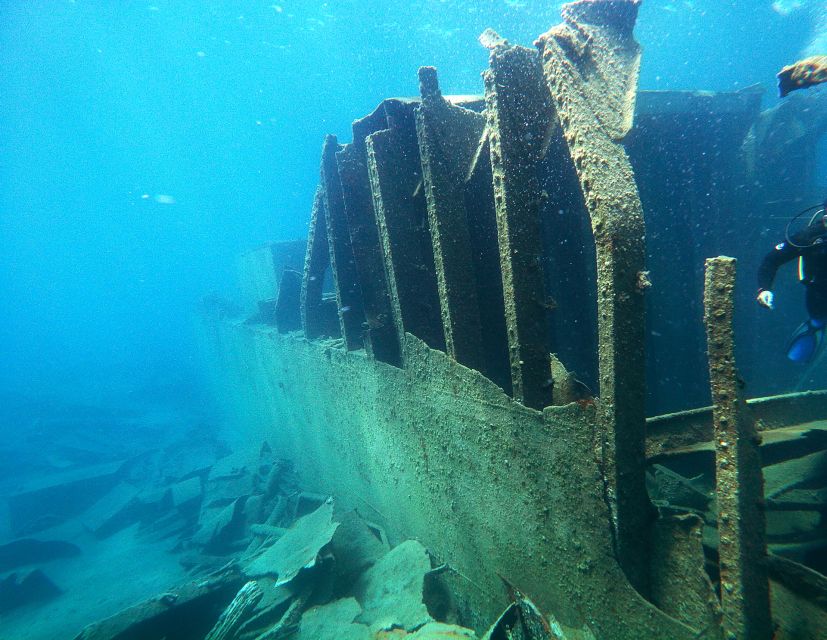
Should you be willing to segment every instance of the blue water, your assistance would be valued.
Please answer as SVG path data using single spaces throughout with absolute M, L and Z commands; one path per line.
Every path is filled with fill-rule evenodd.
M 416 69 L 421 64 L 437 65 L 445 93 L 479 93 L 486 54 L 475 38 L 488 25 L 512 41 L 527 44 L 559 19 L 559 6 L 549 1 L 350 1 L 209 2 L 3 1 L 0 5 L 0 271 L 0 388 L 68 396 L 104 397 L 144 385 L 193 379 L 197 371 L 190 328 L 192 308 L 205 292 L 234 296 L 236 255 L 265 241 L 303 237 L 316 182 L 321 139 L 328 132 L 348 141 L 350 121 L 369 112 L 383 97 L 417 94 Z M 640 87 L 729 90 L 760 82 L 771 89 L 778 67 L 793 60 L 809 38 L 813 19 L 806 7 L 782 16 L 766 1 L 648 1 L 643 4 L 636 33 L 644 49 Z

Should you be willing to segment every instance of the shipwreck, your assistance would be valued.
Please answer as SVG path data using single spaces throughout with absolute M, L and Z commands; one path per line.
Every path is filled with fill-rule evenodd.
M 306 241 L 273 243 L 241 257 L 241 277 L 248 313 L 238 318 L 214 303 L 204 312 L 203 341 L 215 384 L 244 440 L 268 443 L 293 463 L 303 485 L 377 521 L 392 540 L 417 539 L 446 570 L 441 572 L 465 625 L 483 633 L 508 604 L 511 584 L 556 622 L 549 637 L 612 639 L 824 638 L 827 628 L 825 494 L 827 483 L 827 392 L 813 391 L 747 400 L 735 364 L 735 334 L 745 371 L 756 372 L 749 346 L 766 330 L 736 314 L 735 281 L 754 270 L 758 231 L 750 215 L 776 192 L 814 195 L 815 144 L 827 125 L 822 97 L 802 94 L 762 114 L 760 88 L 728 93 L 638 91 L 641 50 L 633 37 L 638 0 L 581 0 L 563 6 L 561 23 L 539 37 L 533 47 L 514 45 L 489 30 L 480 40 L 490 54 L 483 95 L 443 96 L 434 67 L 420 68 L 418 98 L 388 99 L 353 125 L 352 142 L 325 139 Z M 780 169 L 780 131 L 804 112 L 811 113 Z M 666 307 L 683 311 L 666 323 L 658 312 Z

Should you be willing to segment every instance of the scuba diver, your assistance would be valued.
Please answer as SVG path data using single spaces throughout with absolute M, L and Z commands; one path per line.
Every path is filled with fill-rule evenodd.
M 787 358 L 798 363 L 809 363 L 820 350 L 827 321 L 827 217 L 825 213 L 826 203 L 800 211 L 787 225 L 785 232 L 785 241 L 775 246 L 773 250 L 765 256 L 758 270 L 758 288 L 757 302 L 768 309 L 774 309 L 773 282 L 778 268 L 795 258 L 799 259 L 799 279 L 805 286 L 805 303 L 809 318 L 792 334 L 786 349 Z M 802 215 L 816 209 L 806 228 L 790 236 L 790 225 Z

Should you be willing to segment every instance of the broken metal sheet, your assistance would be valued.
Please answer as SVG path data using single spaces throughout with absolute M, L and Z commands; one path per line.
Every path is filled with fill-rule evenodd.
M 80 518 L 84 528 L 98 537 L 105 537 L 139 520 L 143 514 L 143 504 L 138 501 L 139 489 L 133 485 L 121 482 L 83 514 Z
M 549 353 L 549 362 L 551 374 L 551 381 L 553 382 L 552 393 L 552 404 L 557 405 L 565 405 L 572 402 L 593 400 L 591 392 L 585 384 L 576 378 L 574 374 L 565 367 L 555 353 Z
M 171 487 L 171 494 L 173 506 L 179 509 L 185 508 L 203 496 L 203 488 L 201 478 L 196 476 L 187 479 L 177 483 Z
M 277 576 L 276 586 L 287 584 L 299 574 L 301 570 L 315 565 L 320 550 L 330 542 L 340 523 L 333 521 L 333 502 L 330 498 L 314 512 L 299 519 L 284 535 L 259 556 L 246 565 L 245 571 L 250 577 Z
M 207 635 L 205 640 L 235 640 L 242 625 L 249 617 L 261 599 L 263 594 L 256 581 L 249 581 L 238 592 L 235 597 L 221 615 L 213 628 Z
M 521 635 L 516 636 L 516 640 L 523 640 L 523 636 L 520 622 L 518 606 L 512 602 L 494 623 L 483 638 L 483 640 L 511 640 L 515 635 L 514 630 Z
M 433 622 L 425 625 L 413 633 L 408 633 L 400 629 L 395 629 L 387 631 L 380 631 L 371 636 L 375 640 L 477 640 L 478 636 L 470 629 L 451 624 L 437 622 Z
M 264 515 L 264 498 L 261 494 L 257 494 L 248 497 L 244 504 L 243 515 L 245 525 L 251 525 L 262 522 Z
M 686 507 L 701 513 L 707 511 L 711 498 L 702 486 L 662 465 L 654 464 L 653 482 L 649 487 L 650 496 L 656 505 L 675 506 Z
M 483 640 L 567 640 L 565 633 L 558 622 L 551 616 L 546 616 L 542 614 L 534 603 L 509 582 L 503 579 L 510 593 L 512 602 L 484 636 Z M 592 635 L 587 629 L 584 633 L 578 634 L 578 638 L 586 639 Z
M 13 541 L 0 545 L 0 572 L 4 572 L 18 567 L 33 564 L 40 564 L 62 558 L 75 557 L 81 554 L 81 549 L 74 544 L 60 540 L 54 540 L 44 541 L 26 538 Z
M 14 572 L 0 580 L 0 613 L 27 605 L 56 597 L 62 593 L 61 589 L 40 569 L 35 569 L 20 576 Z
M 125 461 L 119 461 L 72 469 L 57 473 L 39 477 L 15 492 L 7 498 L 8 514 L 11 529 L 14 535 L 23 536 L 46 528 L 76 515 L 91 505 L 116 485 L 123 472 Z
M 137 484 L 143 482 L 150 477 L 154 478 L 156 488 L 197 476 L 206 476 L 221 457 L 227 455 L 226 447 L 201 430 L 196 429 L 176 441 L 171 442 L 162 448 L 135 456 L 126 463 L 124 471 L 124 480 Z M 164 433 L 174 432 L 170 425 L 163 427 Z M 155 439 L 161 442 L 162 434 L 158 433 Z
M 651 590 L 653 602 L 663 611 L 695 629 L 719 629 L 721 621 L 721 606 L 704 565 L 704 552 L 702 546 L 702 536 L 703 520 L 694 514 L 659 518 L 654 527 Z
M 336 561 L 335 570 L 337 574 L 354 577 L 373 564 L 388 551 L 388 547 L 358 515 L 354 510 L 341 517 L 341 523 L 331 541 L 331 549 Z
M 316 510 L 327 502 L 331 498 L 327 494 L 302 491 L 293 496 L 292 503 L 292 517 L 289 522 L 293 522 L 301 517 L 309 514 Z
M 566 640 L 562 629 L 552 614 L 543 614 L 535 604 L 515 586 L 504 580 L 508 588 L 509 593 L 519 612 L 523 627 L 531 640 Z
M 417 541 L 409 540 L 397 546 L 376 562 L 376 564 L 365 572 L 355 584 L 353 592 L 364 609 L 358 620 L 369 625 L 373 631 L 387 630 L 396 627 L 411 631 L 433 620 L 422 601 L 425 576 L 431 569 L 431 561 L 426 549 Z
M 74 640 L 115 640 L 174 637 L 178 637 L 184 627 L 191 638 L 204 637 L 210 630 L 222 611 L 230 602 L 244 583 L 243 577 L 234 569 L 230 568 L 202 579 L 184 584 L 166 593 L 157 595 L 105 619 L 86 626 Z
M 149 542 L 159 541 L 183 534 L 191 525 L 190 518 L 186 517 L 177 511 L 173 511 L 162 516 L 146 525 L 141 527 L 141 538 Z
M 329 604 L 314 607 L 304 612 L 301 619 L 298 640 L 371 640 L 371 636 L 368 626 L 353 622 L 363 611 L 356 598 L 351 597 L 338 600 Z
M 269 626 L 266 631 L 256 636 L 245 635 L 245 639 L 254 638 L 257 640 L 286 640 L 289 638 L 294 638 L 298 630 L 302 614 L 309 599 L 313 594 L 313 584 L 307 585 L 298 592 L 278 619 L 276 623 Z
M 275 579 L 266 577 L 255 580 L 263 594 L 250 616 L 240 627 L 238 633 L 239 637 L 247 637 L 247 634 L 259 634 L 262 629 L 270 629 L 278 622 L 288 609 L 296 600 L 296 595 L 289 585 L 279 587 L 275 587 Z
M 250 470 L 256 468 L 257 462 L 242 456 L 228 456 L 216 462 L 210 470 L 204 485 L 204 492 L 203 505 L 210 508 L 225 506 L 232 503 L 239 497 L 255 493 L 257 476 Z
M 437 622 L 433 622 L 425 625 L 413 633 L 399 637 L 409 640 L 475 640 L 478 638 L 472 630 L 454 625 Z M 381 640 L 385 637 L 381 632 L 376 635 L 377 640 Z M 387 635 L 388 640 L 398 636 Z
M 199 528 L 192 537 L 192 543 L 203 546 L 206 551 L 213 553 L 222 553 L 229 550 L 229 546 L 235 534 L 241 530 L 244 508 L 246 497 L 241 497 L 226 506 L 213 509 L 203 509 L 200 514 Z

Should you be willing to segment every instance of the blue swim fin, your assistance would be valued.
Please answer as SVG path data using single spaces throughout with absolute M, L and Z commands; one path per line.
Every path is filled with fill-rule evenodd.
M 809 319 L 800 325 L 791 337 L 786 350 L 787 356 L 791 361 L 799 363 L 807 363 L 811 361 L 818 352 L 822 344 L 824 332 L 825 323 L 819 320 Z

